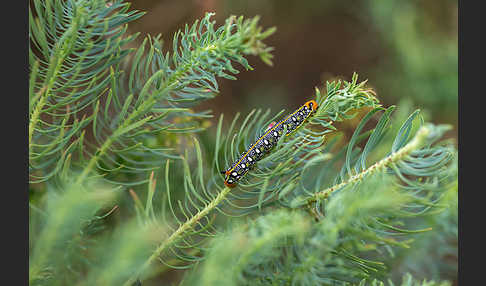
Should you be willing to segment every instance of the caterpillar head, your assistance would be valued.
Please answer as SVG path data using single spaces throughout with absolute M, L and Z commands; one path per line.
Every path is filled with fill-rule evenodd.
M 225 174 L 225 179 L 224 183 L 226 187 L 232 188 L 236 186 L 236 182 L 235 178 L 232 177 L 229 170 L 224 172 L 221 172 Z
M 224 182 L 225 186 L 230 187 L 228 188 L 232 188 L 236 186 L 236 182 L 231 177 L 227 177 Z

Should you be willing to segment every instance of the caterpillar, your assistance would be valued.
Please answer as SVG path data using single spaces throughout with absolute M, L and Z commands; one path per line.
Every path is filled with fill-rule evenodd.
M 224 184 L 228 187 L 232 188 L 235 187 L 237 182 L 246 174 L 253 165 L 271 151 L 278 141 L 278 140 L 283 134 L 285 126 L 287 130 L 285 135 L 288 136 L 304 123 L 310 116 L 314 114 L 318 107 L 316 100 L 310 100 L 295 111 L 276 124 L 269 126 L 263 135 L 258 138 L 255 143 L 250 146 L 246 152 L 227 170 L 220 172 L 225 175 L 225 179 Z

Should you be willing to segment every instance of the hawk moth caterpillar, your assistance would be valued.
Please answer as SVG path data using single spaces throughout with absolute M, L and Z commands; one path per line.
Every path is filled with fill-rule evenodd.
M 220 172 L 225 175 L 224 185 L 231 188 L 235 187 L 237 182 L 247 173 L 252 166 L 270 152 L 283 134 L 286 125 L 287 130 L 285 135 L 287 136 L 294 132 L 299 127 L 312 115 L 314 114 L 318 107 L 316 100 L 310 100 L 279 122 L 268 127 L 264 134 L 257 139 L 255 143 L 251 145 L 235 163 L 234 162 L 228 170 Z

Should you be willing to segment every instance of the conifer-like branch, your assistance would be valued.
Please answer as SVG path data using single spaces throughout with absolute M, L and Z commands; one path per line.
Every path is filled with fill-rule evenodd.
M 58 174 L 61 169 L 67 167 L 66 161 L 75 150 L 82 149 L 84 128 L 96 118 L 96 111 L 91 115 L 87 110 L 93 103 L 99 107 L 99 98 L 103 96 L 110 82 L 109 71 L 132 50 L 123 47 L 137 36 L 135 35 L 123 37 L 126 30 L 126 23 L 136 19 L 144 14 L 136 11 L 128 11 L 130 5 L 121 1 L 113 1 L 112 5 L 107 5 L 105 1 L 98 0 L 90 1 L 68 1 L 46 0 L 44 1 L 34 1 L 29 7 L 29 32 L 30 36 L 29 55 L 30 70 L 29 95 L 29 162 L 31 182 L 42 182 Z
M 155 169 L 167 158 L 175 156 L 171 147 L 150 146 L 146 143 L 159 134 L 175 132 L 196 132 L 204 129 L 196 126 L 198 120 L 211 116 L 205 111 L 196 113 L 189 109 L 202 100 L 213 97 L 218 92 L 217 77 L 236 79 L 232 74 L 240 73 L 231 63 L 238 63 L 248 70 L 252 68 L 245 59 L 245 55 L 255 55 L 271 65 L 271 47 L 267 47 L 262 41 L 274 32 L 274 28 L 263 30 L 258 24 L 258 18 L 229 17 L 224 25 L 217 27 L 211 18 L 215 13 L 207 13 L 203 19 L 175 34 L 172 53 L 163 54 L 161 37 L 147 37 L 139 49 L 127 49 L 123 47 L 137 35 L 125 36 L 126 24 L 144 14 L 136 11 L 128 11 L 129 4 L 122 1 L 66 1 L 46 0 L 46 4 L 36 0 L 30 12 L 31 49 L 30 53 L 31 73 L 30 86 L 29 159 L 32 182 L 41 182 L 53 177 L 63 170 L 80 169 L 75 183 L 81 183 L 91 174 L 103 176 L 107 179 L 123 183 L 119 178 L 126 174 L 142 173 Z M 85 139 L 86 127 L 92 127 L 94 141 Z M 66 21 L 58 23 L 50 20 L 58 15 L 66 15 Z M 133 180 L 126 183 L 131 185 L 146 182 Z M 77 160 L 67 162 L 74 154 Z
M 217 92 L 217 87 L 212 85 L 216 83 L 215 76 L 221 76 L 236 79 L 224 72 L 237 73 L 239 72 L 230 65 L 230 59 L 242 64 L 248 69 L 252 68 L 241 55 L 248 54 L 256 54 L 265 57 L 269 52 L 260 41 L 272 33 L 272 30 L 263 32 L 258 28 L 256 19 L 243 21 L 243 18 L 230 17 L 223 26 L 216 30 L 213 29 L 214 22 L 210 20 L 212 13 L 208 13 L 200 23 L 196 22 L 189 30 L 187 26 L 184 33 L 178 32 L 174 39 L 174 53 L 171 59 L 168 54 L 164 56 L 160 49 L 155 49 L 154 55 L 162 65 L 159 70 L 154 72 L 139 91 L 139 95 L 130 114 L 120 122 L 118 126 L 113 132 L 111 136 L 107 137 L 96 153 L 87 163 L 81 174 L 77 179 L 78 183 L 82 182 L 114 144 L 121 140 L 129 134 L 141 132 L 146 125 L 170 132 L 168 128 L 159 126 L 168 125 L 164 121 L 167 116 L 157 117 L 155 122 L 151 123 L 153 116 L 147 114 L 163 108 L 168 111 L 175 110 L 180 105 L 177 101 L 195 101 L 205 99 L 202 90 L 207 89 Z M 179 54 L 177 45 L 180 36 L 182 45 Z M 191 90 L 191 94 L 187 94 L 186 90 Z M 157 165 L 161 164 L 159 159 Z
M 145 270 L 149 268 L 151 264 L 159 258 L 161 254 L 165 251 L 171 246 L 178 240 L 182 238 L 188 230 L 195 226 L 201 219 L 207 215 L 224 200 L 231 189 L 226 186 L 218 195 L 214 200 L 209 203 L 206 207 L 197 213 L 184 223 L 165 240 L 156 249 L 138 271 L 130 278 L 124 283 L 124 286 L 131 286 Z
M 352 185 L 361 181 L 367 176 L 373 175 L 377 172 L 381 172 L 385 170 L 392 165 L 399 161 L 403 159 L 412 152 L 421 148 L 427 143 L 427 137 L 431 132 L 430 127 L 426 126 L 422 126 L 418 131 L 415 136 L 406 146 L 377 162 L 363 171 L 357 174 L 345 181 L 321 191 L 316 193 L 311 197 L 306 199 L 305 203 L 312 203 L 327 198 L 333 191 L 341 189 L 348 185 Z M 300 205 L 304 203 L 298 201 L 298 200 L 295 200 L 294 205 Z

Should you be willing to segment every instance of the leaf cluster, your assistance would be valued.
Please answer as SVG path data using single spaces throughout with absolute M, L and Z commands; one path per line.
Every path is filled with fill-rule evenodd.
M 174 36 L 172 53 L 163 53 L 160 35 L 155 37 L 147 36 L 139 48 L 135 49 L 126 47 L 137 35 L 126 35 L 127 23 L 143 15 L 136 11 L 128 11 L 129 5 L 122 1 L 60 1 L 48 0 L 43 2 L 34 0 L 34 7 L 30 9 L 30 49 L 29 162 L 31 183 L 39 183 L 60 175 L 67 179 L 70 168 L 79 171 L 78 184 L 91 174 L 100 175 L 109 180 L 132 185 L 146 183 L 146 177 L 142 179 L 138 175 L 157 168 L 168 158 L 176 156 L 176 144 L 170 140 L 172 134 L 186 134 L 203 130 L 201 120 L 210 117 L 209 111 L 196 112 L 191 109 L 196 103 L 215 96 L 218 92 L 217 77 L 236 79 L 233 75 L 240 72 L 231 64 L 236 63 L 247 69 L 251 68 L 244 56 L 257 55 L 270 64 L 271 49 L 261 41 L 273 33 L 274 29 L 264 31 L 258 25 L 258 18 L 248 19 L 230 17 L 221 27 L 216 27 L 210 13 Z

